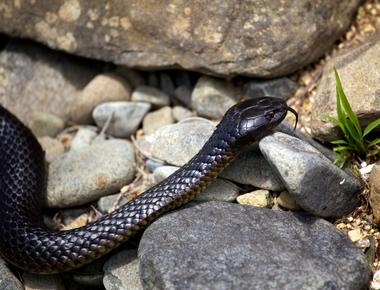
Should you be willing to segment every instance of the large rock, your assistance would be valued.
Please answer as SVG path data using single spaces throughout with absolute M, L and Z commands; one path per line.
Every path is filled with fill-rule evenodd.
M 0 7 L 0 31 L 15 36 L 20 36 L 34 39 L 49 45 L 73 53 L 125 65 L 148 68 L 179 67 L 222 75 L 240 74 L 264 77 L 270 77 L 288 74 L 315 60 L 326 52 L 347 28 L 361 0 L 334 1 L 326 0 L 298 0 L 291 3 L 271 0 L 259 1 L 225 1 L 221 0 L 205 1 L 185 1 L 116 0 L 84 1 L 74 0 L 40 1 L 23 1 L 3 0 Z
M 380 117 L 380 100 L 379 96 L 380 88 L 380 73 L 379 69 L 380 57 L 380 37 L 376 39 L 362 45 L 356 49 L 352 49 L 336 57 L 331 59 L 325 68 L 321 82 L 318 88 L 312 110 L 312 120 L 311 124 L 313 137 L 326 141 L 336 140 L 341 133 L 336 124 L 330 122 L 322 117 L 324 115 L 337 116 L 336 109 L 336 85 L 333 70 L 335 65 L 340 76 L 343 88 L 353 110 L 358 115 L 360 123 L 364 126 Z
M 258 289 L 262 290 L 271 289 L 297 290 L 302 289 L 342 289 L 353 290 L 366 289 L 371 275 L 366 258 L 346 237 L 326 221 L 313 217 L 292 213 L 219 202 L 208 202 L 166 215 L 155 222 L 145 231 L 139 245 L 140 275 L 144 289 L 192 289 L 196 290 L 221 289 Z

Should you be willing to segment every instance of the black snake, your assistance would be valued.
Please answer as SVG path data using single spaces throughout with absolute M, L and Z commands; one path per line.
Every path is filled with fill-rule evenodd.
M 42 273 L 51 273 L 65 271 L 80 267 L 104 255 L 125 241 L 140 229 L 168 210 L 175 208 L 191 200 L 207 186 L 230 162 L 245 146 L 257 140 L 281 122 L 289 111 L 293 112 L 297 118 L 297 113 L 281 99 L 264 97 L 249 100 L 239 103 L 228 110 L 212 135 L 200 151 L 185 165 L 169 177 L 110 214 L 103 216 L 96 221 L 83 227 L 67 231 L 54 231 L 44 226 L 42 216 L 43 195 L 45 188 L 46 174 L 43 150 L 34 136 L 19 120 L 0 105 L 0 255 L 11 263 L 29 272 Z

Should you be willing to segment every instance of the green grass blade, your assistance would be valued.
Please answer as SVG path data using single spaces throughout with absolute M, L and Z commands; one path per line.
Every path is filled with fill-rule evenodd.
M 339 125 L 339 120 L 337 118 L 330 116 L 326 114 L 321 114 L 320 117 L 321 118 L 329 121 L 333 123 L 337 123 L 335 124 Z
M 356 130 L 354 126 L 350 120 L 347 120 L 346 127 L 347 131 L 348 129 L 349 134 L 354 140 L 360 144 L 364 142 L 363 141 L 362 137 Z
M 380 143 L 380 138 L 377 138 L 367 144 L 367 148 L 369 148 L 375 145 Z
M 340 106 L 341 106 L 340 110 L 344 110 L 347 114 L 348 118 L 350 119 L 358 133 L 360 133 L 360 135 L 362 135 L 362 131 L 360 123 L 356 115 L 352 110 L 352 109 L 344 92 L 343 89 L 339 75 L 335 67 L 334 66 L 334 71 L 335 75 L 336 83 L 337 98 L 340 100 L 339 105 Z
M 340 145 L 344 145 L 348 144 L 346 140 L 339 139 L 341 140 L 335 140 L 330 142 L 331 144 Z
M 336 146 L 338 147 L 334 147 L 333 150 L 335 152 L 348 151 L 352 149 L 350 146 Z
M 368 124 L 363 133 L 363 137 L 364 137 L 368 134 L 374 129 L 380 125 L 380 119 L 378 119 L 374 121 L 369 124 Z

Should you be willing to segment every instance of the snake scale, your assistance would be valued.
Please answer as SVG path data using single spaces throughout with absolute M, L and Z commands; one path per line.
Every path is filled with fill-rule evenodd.
M 104 255 L 124 242 L 142 228 L 146 226 L 163 213 L 177 207 L 191 200 L 207 186 L 237 155 L 245 146 L 257 140 L 281 122 L 289 111 L 293 112 L 297 118 L 297 113 L 281 99 L 265 97 L 244 101 L 235 105 L 228 110 L 212 135 L 199 152 L 184 166 L 164 180 L 118 209 L 83 227 L 66 231 L 57 231 L 49 229 L 43 223 L 42 209 L 43 205 L 43 195 L 46 188 L 46 169 L 43 150 L 29 129 L 4 108 L 0 105 L 0 252 L 2 257 L 12 264 L 29 272 L 45 274 L 66 271 L 80 267 Z

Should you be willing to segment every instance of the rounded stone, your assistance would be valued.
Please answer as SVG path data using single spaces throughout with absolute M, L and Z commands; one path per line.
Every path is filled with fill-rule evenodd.
M 80 124 L 87 124 L 92 121 L 91 114 L 94 108 L 102 103 L 116 101 L 130 101 L 131 88 L 127 81 L 115 73 L 104 73 L 98 75 L 86 85 L 86 86 L 80 93 L 75 101 L 75 105 L 71 113 L 71 120 Z

